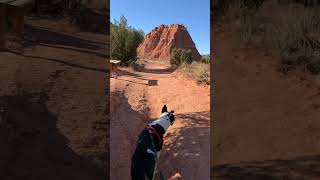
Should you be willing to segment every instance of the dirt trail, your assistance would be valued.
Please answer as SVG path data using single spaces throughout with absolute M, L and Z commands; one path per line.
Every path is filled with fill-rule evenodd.
M 131 156 L 134 150 L 138 133 L 143 129 L 146 124 L 159 117 L 163 104 L 167 104 L 168 108 L 175 110 L 176 116 L 176 122 L 174 126 L 170 127 L 165 137 L 165 144 L 160 159 L 160 168 L 164 175 L 168 179 L 209 179 L 209 158 L 210 150 L 209 139 L 210 133 L 209 129 L 210 113 L 210 93 L 208 87 L 200 86 L 194 81 L 184 76 L 181 72 L 173 71 L 166 65 L 149 61 L 143 61 L 144 67 L 135 71 L 128 68 L 120 68 L 117 79 L 112 78 L 110 82 L 111 86 L 111 141 L 110 143 L 111 180 L 130 179 L 130 174 Z M 158 80 L 158 86 L 147 86 L 148 80 Z
M 216 32 L 213 39 L 215 59 L 213 67 L 214 85 L 214 107 L 212 116 L 214 124 L 211 129 L 213 133 L 211 158 L 214 167 L 215 178 L 221 177 L 233 179 L 284 179 L 310 179 L 319 177 L 319 169 L 315 168 L 320 150 L 319 143 L 320 135 L 319 131 L 320 127 L 320 92 L 314 83 L 289 75 L 285 75 L 277 71 L 277 60 L 264 53 L 248 48 L 239 48 L 235 37 L 230 33 Z M 307 170 L 313 168 L 313 172 Z M 243 162 L 249 163 L 238 164 Z

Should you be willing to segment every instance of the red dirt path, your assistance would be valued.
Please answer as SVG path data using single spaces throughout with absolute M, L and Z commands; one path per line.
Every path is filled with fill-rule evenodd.
M 130 174 L 131 156 L 134 150 L 138 134 L 146 124 L 159 117 L 163 104 L 167 104 L 169 110 L 175 110 L 176 117 L 176 121 L 174 125 L 170 127 L 165 137 L 165 144 L 160 157 L 160 168 L 166 179 L 210 179 L 209 166 L 210 142 L 209 138 L 210 134 L 210 99 L 209 88 L 199 85 L 193 80 L 186 77 L 180 72 L 170 70 L 167 65 L 151 62 L 153 61 L 143 61 L 144 67 L 140 68 L 136 71 L 128 68 L 120 68 L 116 79 L 112 78 L 110 82 L 111 86 L 111 115 L 110 150 L 111 180 L 123 180 L 130 179 Z M 147 79 L 158 80 L 158 86 L 147 86 Z

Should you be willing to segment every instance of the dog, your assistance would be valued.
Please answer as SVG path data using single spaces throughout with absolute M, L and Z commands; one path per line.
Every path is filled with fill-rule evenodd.
M 170 126 L 174 123 L 175 119 L 174 115 L 174 111 L 168 112 L 166 104 L 162 109 L 160 118 L 147 125 L 138 136 L 138 141 L 134 153 L 132 157 L 131 168 L 131 180 L 145 180 L 146 176 L 149 180 L 153 180 L 156 169 L 157 161 L 159 157 L 163 144 L 163 137 L 166 132 Z

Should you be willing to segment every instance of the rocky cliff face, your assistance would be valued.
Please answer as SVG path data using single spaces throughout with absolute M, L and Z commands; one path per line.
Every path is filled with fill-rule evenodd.
M 194 61 L 195 60 L 200 60 L 201 56 L 196 48 L 195 44 L 187 30 L 184 26 L 179 24 L 165 25 L 162 24 L 154 29 L 149 33 L 145 37 L 143 41 L 139 46 L 137 50 L 138 57 L 146 59 L 150 59 L 169 60 L 171 51 L 175 48 L 188 49 L 192 51 Z

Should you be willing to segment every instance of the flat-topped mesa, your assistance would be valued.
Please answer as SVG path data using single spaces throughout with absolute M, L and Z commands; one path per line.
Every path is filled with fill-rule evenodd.
M 148 59 L 170 60 L 170 55 L 173 49 L 176 48 L 186 49 L 190 49 L 193 55 L 193 60 L 199 60 L 201 57 L 187 29 L 184 25 L 180 24 L 176 24 L 166 25 L 162 24 L 155 28 L 145 36 L 143 41 L 137 49 L 138 56 L 139 58 Z

